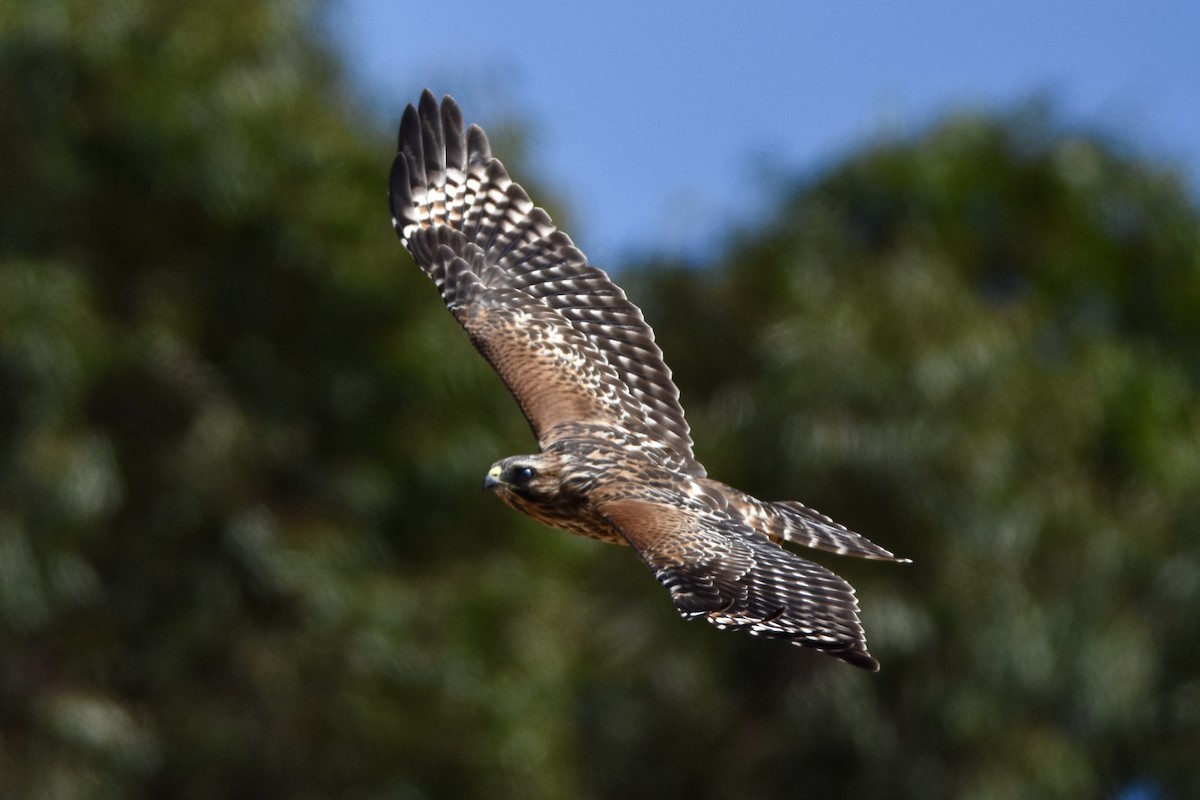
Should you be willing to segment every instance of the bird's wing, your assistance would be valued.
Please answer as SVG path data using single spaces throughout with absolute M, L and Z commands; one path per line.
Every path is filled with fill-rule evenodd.
M 439 104 L 427 90 L 416 107 L 409 105 L 402 118 L 389 187 L 393 226 L 416 261 L 435 282 L 452 312 L 513 392 L 543 447 L 555 438 L 555 426 L 561 421 L 610 422 L 643 432 L 667 446 L 682 471 L 701 477 L 705 472 L 694 456 L 690 433 L 670 371 L 641 312 L 603 270 L 589 265 L 585 257 L 492 156 L 486 134 L 476 125 L 466 129 L 458 105 L 448 96 Z M 541 398 L 546 383 L 553 383 L 552 399 Z M 464 290 L 450 296 L 446 287 Z
M 873 672 L 880 666 L 867 650 L 853 588 L 839 576 L 790 552 L 736 520 L 682 497 L 653 496 L 630 486 L 613 486 L 596 494 L 597 510 L 627 539 L 671 595 L 678 612 L 687 619 L 703 618 L 720 629 L 744 630 L 758 636 L 787 640 L 797 645 L 819 650 Z

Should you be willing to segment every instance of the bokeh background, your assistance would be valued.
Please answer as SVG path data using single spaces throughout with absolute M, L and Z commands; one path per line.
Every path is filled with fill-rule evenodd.
M 904 15 L 870 3 L 857 10 L 668 3 L 603 17 L 526 3 L 500 8 L 233 0 L 181 4 L 140 0 L 9 0 L 0 10 L 0 798 L 637 798 L 642 797 L 1185 798 L 1200 792 L 1200 227 L 1194 12 L 1177 3 L 1054 12 L 1026 4 L 975 18 L 941 4 Z M 534 445 L 516 408 L 389 231 L 384 190 L 398 110 L 425 86 L 455 94 L 513 172 L 645 310 L 675 372 L 703 460 L 712 474 L 767 499 L 798 498 L 915 561 L 911 567 L 820 557 L 858 587 L 877 676 L 812 653 L 685 623 L 631 552 L 545 530 L 477 491 L 488 464 Z

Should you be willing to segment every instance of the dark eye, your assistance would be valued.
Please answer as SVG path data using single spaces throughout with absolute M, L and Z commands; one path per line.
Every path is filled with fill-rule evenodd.
M 535 473 L 533 469 L 527 466 L 519 466 L 512 469 L 512 480 L 514 483 L 523 484 L 528 482 L 534 477 Z

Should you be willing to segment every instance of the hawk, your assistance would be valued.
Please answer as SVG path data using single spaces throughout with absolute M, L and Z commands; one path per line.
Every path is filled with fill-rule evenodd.
M 780 546 L 781 541 L 860 558 L 907 561 L 796 501 L 764 502 L 709 477 L 696 457 L 676 385 L 642 313 L 604 271 L 592 265 L 492 155 L 486 133 L 476 125 L 465 128 L 460 108 L 449 95 L 440 102 L 427 89 L 403 114 L 389 183 L 393 228 L 418 265 L 432 279 L 448 309 L 511 391 L 533 430 L 541 452 L 501 459 L 488 470 L 483 484 L 508 505 L 551 527 L 607 542 L 631 546 L 667 590 L 681 616 L 818 650 L 873 672 L 880 666 L 867 650 L 853 588 L 835 573 Z

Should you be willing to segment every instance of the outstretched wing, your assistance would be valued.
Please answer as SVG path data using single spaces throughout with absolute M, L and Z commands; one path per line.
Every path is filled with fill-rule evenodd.
M 416 108 L 409 104 L 402 118 L 390 183 L 393 226 L 422 269 L 435 280 L 446 304 L 515 395 L 542 446 L 555 439 L 555 426 L 562 421 L 610 422 L 641 431 L 668 446 L 682 470 L 700 477 L 705 472 L 694 456 L 690 433 L 670 372 L 641 313 L 604 271 L 588 264 L 585 257 L 492 156 L 486 135 L 477 125 L 465 130 L 461 113 L 453 98 L 445 97 L 440 105 L 427 89 Z
M 740 522 L 680 498 L 650 498 L 633 494 L 627 488 L 598 503 L 598 510 L 621 532 L 668 590 L 679 613 L 687 619 L 702 618 L 721 629 L 743 630 L 758 636 L 787 640 L 797 645 L 817 649 L 873 672 L 880 666 L 867 650 L 853 588 L 839 576 L 786 550 Z

